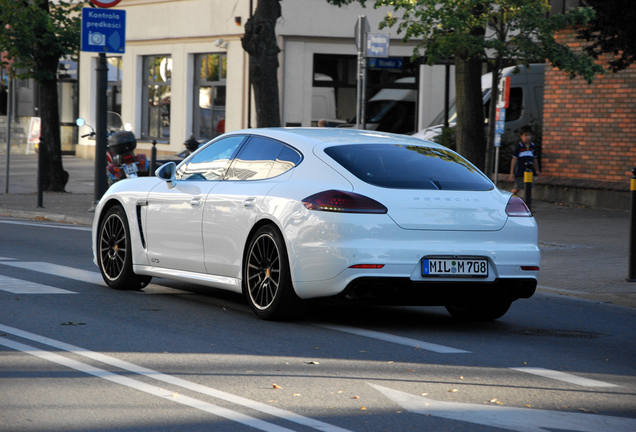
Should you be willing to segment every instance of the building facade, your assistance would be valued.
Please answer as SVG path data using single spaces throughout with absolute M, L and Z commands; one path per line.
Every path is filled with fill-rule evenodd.
M 183 150 L 183 142 L 192 134 L 200 141 L 208 140 L 223 132 L 256 126 L 254 102 L 248 100 L 248 56 L 240 44 L 245 24 L 250 16 L 250 4 L 256 7 L 256 0 L 122 0 L 116 8 L 126 10 L 126 49 L 123 55 L 109 57 L 108 109 L 121 115 L 124 122 L 132 124 L 140 151 L 149 151 L 152 141 L 157 140 L 158 154 L 171 154 Z M 366 15 L 373 33 L 390 33 L 390 62 L 377 62 L 367 71 L 368 101 L 381 91 L 396 90 L 388 95 L 410 110 L 409 125 L 397 132 L 415 131 L 427 125 L 426 115 L 436 115 L 443 107 L 444 67 L 423 67 L 411 59 L 416 43 L 404 43 L 393 29 L 378 30 L 378 25 L 389 10 L 363 8 L 357 4 L 341 8 L 330 5 L 326 0 L 294 0 L 281 2 L 282 16 L 275 29 L 280 49 L 279 85 L 282 126 L 311 126 L 326 118 L 333 126 L 354 117 L 356 110 L 357 54 L 354 36 L 354 28 L 359 15 Z M 97 54 L 82 52 L 79 64 L 80 85 L 79 114 L 89 124 L 95 124 L 96 113 L 95 100 Z M 80 138 L 76 153 L 79 157 L 94 158 L 94 141 Z M 387 104 L 375 103 L 376 109 L 381 110 Z M 426 91 L 419 89 L 421 83 Z

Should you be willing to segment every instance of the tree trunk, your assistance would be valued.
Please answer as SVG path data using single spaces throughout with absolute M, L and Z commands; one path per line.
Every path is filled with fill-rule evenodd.
M 248 20 L 245 26 L 245 34 L 241 41 L 243 48 L 249 55 L 249 72 L 254 91 L 255 104 L 257 120 L 257 127 L 281 127 L 280 115 L 279 92 L 277 71 L 279 66 L 278 55 L 280 51 L 276 40 L 275 29 L 276 23 L 281 14 L 280 0 L 259 0 L 253 17 Z
M 61 141 L 60 122 L 58 102 L 57 82 L 56 78 L 43 80 L 40 86 L 40 99 L 41 133 L 42 140 L 39 146 L 39 151 L 43 152 L 44 166 L 42 167 L 43 183 L 43 190 L 48 191 L 65 192 L 65 186 L 68 180 L 69 174 L 63 169 L 61 149 Z M 42 63 L 46 68 L 52 72 L 54 78 L 57 72 L 57 66 L 59 59 L 51 57 Z
M 481 87 L 481 78 L 482 62 L 480 58 L 476 56 L 472 58 L 463 58 L 457 54 L 455 59 L 456 73 L 456 98 L 457 114 L 456 137 L 457 151 L 480 169 L 484 169 L 486 145 L 484 133 L 484 117 Z

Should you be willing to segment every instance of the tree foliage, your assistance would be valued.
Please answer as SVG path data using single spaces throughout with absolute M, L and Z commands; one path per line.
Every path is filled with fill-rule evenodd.
M 596 15 L 587 26 L 578 30 L 578 38 L 593 42 L 586 50 L 591 55 L 596 58 L 603 54 L 611 54 L 615 57 L 608 61 L 608 69 L 615 72 L 625 69 L 636 61 L 636 2 L 632 0 L 586 0 L 585 3 L 596 11 Z
M 3 67 L 8 67 L 12 76 L 24 79 L 33 78 L 40 86 L 40 99 L 41 133 L 43 140 L 38 150 L 44 153 L 45 166 L 42 173 L 44 181 L 44 190 L 63 191 L 69 175 L 62 168 L 60 126 L 57 89 L 57 69 L 60 58 L 67 56 L 76 56 L 79 48 L 81 28 L 80 12 L 86 1 L 48 0 L 0 0 L 0 50 L 7 53 Z
M 48 0 L 0 0 L 0 50 L 7 53 L 7 58 L 13 62 L 10 66 L 6 61 L 4 66 L 9 66 L 14 75 L 22 79 L 32 78 L 39 83 L 56 78 L 57 63 L 55 70 L 47 69 L 49 58 L 59 59 L 64 56 L 76 56 L 79 47 L 81 27 L 81 10 L 84 5 L 84 1 L 69 1 L 59 0 L 54 3 Z
M 465 77 L 457 75 L 458 71 L 464 74 L 480 74 L 479 68 L 459 68 L 470 62 L 488 62 L 493 70 L 494 82 L 498 82 L 500 71 L 504 65 L 526 65 L 533 61 L 542 62 L 546 59 L 554 66 L 566 72 L 571 77 L 581 75 L 590 83 L 602 69 L 585 53 L 575 53 L 568 46 L 557 43 L 553 36 L 558 30 L 569 26 L 584 25 L 595 15 L 591 8 L 579 8 L 568 13 L 548 17 L 549 0 L 374 0 L 374 7 L 389 7 L 393 9 L 384 19 L 380 26 L 396 27 L 405 40 L 422 40 L 414 50 L 414 56 L 425 55 L 426 64 L 433 65 L 448 58 L 455 58 L 457 93 L 457 150 L 483 169 L 482 161 L 471 149 L 479 140 L 475 138 L 483 134 L 483 122 L 472 121 L 464 125 L 465 118 L 472 115 L 471 111 L 481 109 L 475 101 L 480 96 L 481 90 L 475 78 L 469 81 Z M 358 1 L 365 6 L 367 0 L 326 0 L 340 6 Z M 492 87 L 491 101 L 497 97 L 497 86 Z M 494 120 L 490 122 L 494 135 Z M 486 171 L 490 171 L 487 157 Z M 494 115 L 494 103 L 492 109 L 489 115 Z M 474 102 L 466 104 L 461 102 L 467 100 Z M 480 147 L 476 153 L 484 153 Z M 460 79 L 471 84 L 460 83 Z

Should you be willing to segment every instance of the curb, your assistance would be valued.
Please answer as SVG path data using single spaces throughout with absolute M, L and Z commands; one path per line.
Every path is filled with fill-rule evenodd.
M 19 210 L 3 209 L 0 212 L 0 216 L 16 218 L 40 220 L 55 222 L 74 224 L 92 226 L 93 221 L 93 217 L 87 217 L 67 215 L 51 213 Z

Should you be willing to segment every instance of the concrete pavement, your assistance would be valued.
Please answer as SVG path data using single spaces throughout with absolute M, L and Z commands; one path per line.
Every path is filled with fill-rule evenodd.
M 596 209 L 563 205 L 535 200 L 532 207 L 539 226 L 539 242 L 542 253 L 542 261 L 539 279 L 539 292 L 583 298 L 593 301 L 612 303 L 636 308 L 636 283 L 626 282 L 628 271 L 629 227 L 630 214 L 626 211 Z M 0 155 L 0 216 L 43 220 L 88 225 L 92 224 L 93 216 L 89 211 L 94 202 L 94 162 L 65 155 L 63 162 L 65 169 L 70 175 L 66 189 L 67 193 L 44 193 L 43 208 L 37 208 L 37 155 L 23 155 L 11 154 L 9 172 L 9 194 L 5 194 L 6 182 L 6 155 Z

